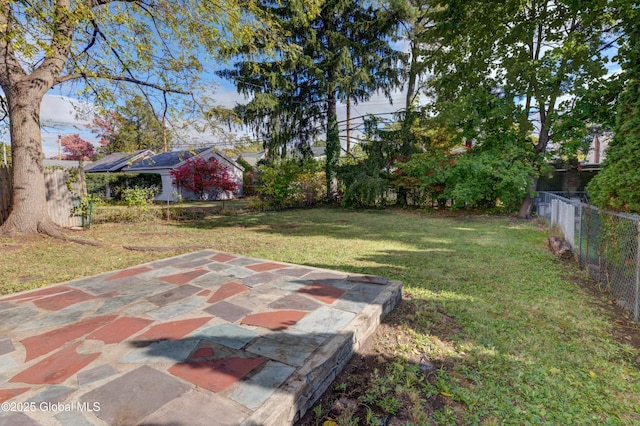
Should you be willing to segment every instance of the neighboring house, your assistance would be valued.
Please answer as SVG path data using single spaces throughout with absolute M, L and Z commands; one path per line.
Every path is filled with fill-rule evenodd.
M 85 172 L 92 173 L 105 173 L 120 172 L 124 168 L 155 155 L 155 153 L 147 148 L 143 150 L 140 150 L 130 153 L 119 152 L 110 154 L 94 162 L 89 166 L 85 168 Z
M 311 149 L 312 153 L 312 157 L 316 160 L 326 159 L 326 148 L 323 146 L 312 146 Z
M 85 173 L 117 173 L 122 172 L 124 168 L 150 157 L 154 155 L 154 152 L 148 149 L 144 149 L 130 153 L 119 152 L 110 154 L 92 163 L 92 164 L 84 168 Z M 105 190 L 105 196 L 109 199 L 112 195 L 112 187 L 107 183 Z
M 156 200 L 169 201 L 178 201 L 179 199 L 194 200 L 198 199 L 196 195 L 187 190 L 175 187 L 169 172 L 179 167 L 185 163 L 190 157 L 199 156 L 206 159 L 214 157 L 222 164 L 229 168 L 232 175 L 236 180 L 238 184 L 237 196 L 242 194 L 242 184 L 243 168 L 234 161 L 225 156 L 219 152 L 213 147 L 209 147 L 186 151 L 178 151 L 161 153 L 143 160 L 135 163 L 123 169 L 124 172 L 131 173 L 155 173 L 161 175 L 162 187 L 162 191 L 156 198 Z M 228 191 L 221 194 L 216 194 L 214 198 L 221 199 L 230 199 L 235 195 Z
M 236 156 L 236 161 L 240 159 L 243 160 L 254 168 L 256 168 L 259 161 L 265 158 L 266 151 L 262 151 L 260 152 L 245 152 L 239 153 L 237 157 Z
M 589 151 L 584 160 L 585 164 L 601 164 L 606 157 L 606 150 L 609 144 L 613 137 L 613 132 L 604 132 L 603 134 L 594 136 L 592 143 L 589 149 Z

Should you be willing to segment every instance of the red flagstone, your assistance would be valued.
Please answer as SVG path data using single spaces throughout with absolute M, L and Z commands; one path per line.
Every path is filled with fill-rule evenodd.
M 33 303 L 39 308 L 53 311 L 57 311 L 77 303 L 88 300 L 95 299 L 95 297 L 78 289 L 71 289 L 71 291 L 33 300 Z
M 207 296 L 211 294 L 211 290 L 207 289 L 203 290 L 200 292 L 196 294 L 199 296 Z
M 241 322 L 243 324 L 257 326 L 275 330 L 283 330 L 293 325 L 303 318 L 308 313 L 294 310 L 284 310 L 282 311 L 266 312 L 245 316 Z
M 232 296 L 239 293 L 249 290 L 249 287 L 243 285 L 235 282 L 232 282 L 225 284 L 216 290 L 212 297 L 208 301 L 208 303 L 214 303 L 223 300 Z
M 57 349 L 67 343 L 92 332 L 99 328 L 109 324 L 117 315 L 103 316 L 95 317 L 59 328 L 46 333 L 26 338 L 21 341 L 26 350 L 26 362 Z
M 153 322 L 152 320 L 130 317 L 121 317 L 111 323 L 91 334 L 86 338 L 100 340 L 107 344 L 117 343 L 121 342 L 130 336 L 140 331 Z
M 182 285 L 187 283 L 192 280 L 205 274 L 210 271 L 204 270 L 194 270 L 188 272 L 182 273 L 161 277 L 159 278 L 165 281 L 177 285 Z
M 2 298 L 2 301 L 14 300 L 21 301 L 28 301 L 50 295 L 67 292 L 73 289 L 67 286 L 62 285 L 58 286 L 47 287 L 40 290 L 34 291 L 27 293 L 21 293 L 17 295 L 10 297 L 6 298 Z
M 84 354 L 77 354 L 76 349 L 82 342 L 78 342 L 73 345 L 65 348 L 53 354 L 11 378 L 8 382 L 17 382 L 35 384 L 58 384 L 63 382 L 89 364 L 102 354 L 98 353 Z
M 227 262 L 231 260 L 236 259 L 236 256 L 231 255 L 223 253 L 219 253 L 209 258 L 212 260 L 223 263 Z
M 332 304 L 345 293 L 345 291 L 335 287 L 330 286 L 326 286 L 318 283 L 314 283 L 309 286 L 306 286 L 296 291 L 299 293 L 306 294 L 318 300 L 328 304 Z
M 266 262 L 254 265 L 246 266 L 246 268 L 252 270 L 256 272 L 262 272 L 269 271 L 277 269 L 285 268 L 287 266 L 282 264 Z
M 139 274 L 153 270 L 151 267 L 145 266 L 142 266 L 133 268 L 123 270 L 119 272 L 107 279 L 107 281 L 134 276 Z
M 0 390 L 0 403 L 4 402 L 13 398 L 29 390 L 31 388 L 15 388 L 11 389 L 8 389 Z
M 159 340 L 163 339 L 170 340 L 177 340 L 181 338 L 205 324 L 214 317 L 202 317 L 200 318 L 196 318 L 184 320 L 169 322 L 157 325 L 152 327 L 146 332 L 141 335 L 137 336 L 137 339 L 146 340 Z
M 214 348 L 208 347 L 202 347 L 204 348 L 200 348 L 195 351 L 190 355 L 189 359 L 193 360 L 199 358 L 212 358 L 214 355 Z
M 170 373 L 203 388 L 216 392 L 220 392 L 232 385 L 245 376 L 255 368 L 264 363 L 266 359 L 261 357 L 255 358 L 245 358 L 234 357 L 225 359 L 197 361 L 176 364 L 168 369 Z

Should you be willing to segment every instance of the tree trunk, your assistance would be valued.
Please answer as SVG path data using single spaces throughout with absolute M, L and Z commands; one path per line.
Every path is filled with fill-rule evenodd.
M 523 200 L 518 213 L 517 217 L 521 219 L 530 219 L 532 210 L 534 203 L 534 199 L 532 195 L 536 188 L 538 178 L 534 178 L 531 180 L 535 183 L 529 188 L 529 193 Z
M 408 110 L 413 103 L 416 90 L 417 79 L 419 71 L 418 70 L 418 61 L 419 51 L 418 46 L 416 42 L 411 42 L 411 60 L 409 70 L 409 74 L 407 80 L 407 92 L 405 102 L 405 109 Z
M 532 210 L 534 203 L 534 195 L 537 189 L 538 176 L 537 174 L 531 177 L 531 182 L 526 195 L 521 204 L 517 217 L 521 219 L 530 219 Z M 535 148 L 535 155 L 533 160 L 536 164 L 543 161 L 542 155 L 546 150 L 550 139 L 549 136 L 549 129 L 543 120 L 541 127 L 538 142 Z M 547 116 L 547 114 L 541 114 L 541 118 Z M 544 112 L 544 107 L 540 109 Z
M 327 198 L 329 202 L 338 202 L 338 189 L 337 170 L 340 153 L 340 149 L 339 130 L 337 121 L 336 104 L 336 96 L 334 91 L 328 94 L 327 105 L 327 123 L 326 146 L 326 168 Z
M 59 229 L 50 218 L 47 207 L 44 177 L 43 158 L 39 111 L 43 95 L 41 91 L 28 88 L 27 84 L 17 84 L 11 90 L 7 91 L 6 96 L 11 119 L 10 124 L 10 135 L 12 143 L 12 156 L 13 200 L 10 213 L 7 219 L 0 227 L 0 234 L 12 235 L 42 232 L 54 235 L 59 235 Z

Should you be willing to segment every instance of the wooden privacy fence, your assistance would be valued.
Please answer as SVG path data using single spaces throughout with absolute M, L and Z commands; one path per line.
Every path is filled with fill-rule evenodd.
M 58 225 L 65 227 L 82 226 L 81 217 L 73 215 L 74 205 L 74 199 L 82 195 L 86 194 L 86 185 L 82 169 L 73 170 L 59 169 L 45 169 L 45 177 L 46 195 L 48 211 L 51 218 Z M 11 172 L 9 168 L 0 165 L 0 224 L 4 222 L 9 214 L 11 203 Z

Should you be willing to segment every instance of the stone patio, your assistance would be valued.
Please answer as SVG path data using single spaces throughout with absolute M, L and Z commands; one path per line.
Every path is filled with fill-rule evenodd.
M 290 424 L 302 415 L 325 390 L 357 349 L 401 298 L 401 284 L 382 277 L 360 276 L 206 250 L 0 298 L 0 425 L 242 425 L 253 426 Z

